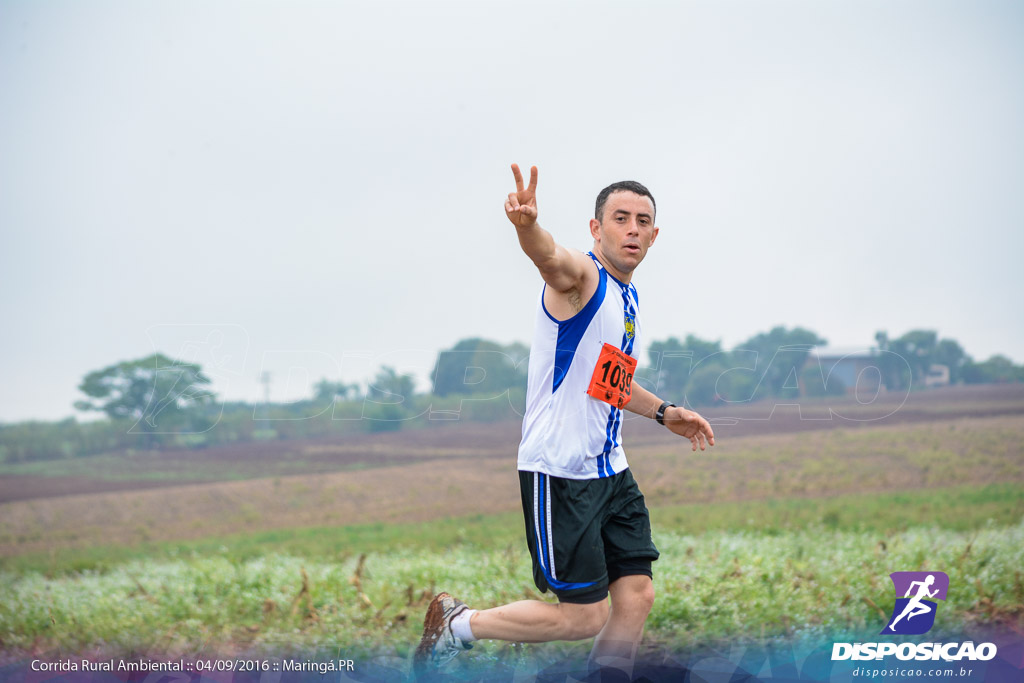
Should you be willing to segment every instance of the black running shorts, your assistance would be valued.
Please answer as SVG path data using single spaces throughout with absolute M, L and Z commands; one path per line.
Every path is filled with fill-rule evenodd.
M 586 604 L 603 600 L 607 595 L 610 582 L 627 575 L 652 575 L 651 562 L 658 558 L 659 553 L 652 541 L 649 514 L 642 495 L 630 471 L 626 470 L 610 477 L 580 480 L 567 479 L 526 471 L 519 472 L 528 546 L 532 557 L 535 583 L 542 592 L 552 590 L 560 601 Z

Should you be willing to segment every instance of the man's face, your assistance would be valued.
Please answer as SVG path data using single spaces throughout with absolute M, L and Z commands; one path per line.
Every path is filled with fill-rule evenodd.
M 619 271 L 611 273 L 620 279 L 627 279 L 643 259 L 658 234 L 658 229 L 654 224 L 654 208 L 650 198 L 628 191 L 619 191 L 611 194 L 605 203 L 601 222 L 593 218 L 590 222 L 590 228 L 595 241 L 595 248 L 604 256 L 606 264 Z

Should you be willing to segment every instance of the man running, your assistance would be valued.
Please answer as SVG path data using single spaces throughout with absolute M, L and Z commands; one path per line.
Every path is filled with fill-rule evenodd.
M 526 188 L 518 165 L 511 165 L 517 189 L 508 195 L 504 211 L 517 230 L 520 247 L 538 268 L 543 281 L 529 363 L 527 401 L 517 465 L 535 583 L 542 592 L 553 591 L 559 603 L 528 600 L 476 611 L 444 592 L 435 597 L 426 613 L 423 637 L 414 657 L 416 671 L 443 664 L 479 638 L 520 642 L 595 639 L 590 662 L 630 670 L 654 599 L 651 564 L 660 555 L 652 541 L 648 510 L 629 469 L 620 440 L 623 409 L 657 420 L 671 431 L 691 440 L 693 450 L 715 444 L 710 424 L 696 413 L 676 406 L 633 383 L 640 330 L 639 298 L 631 276 L 657 237 L 655 200 L 645 186 L 632 181 L 617 182 L 599 193 L 590 227 L 594 248 L 587 254 L 561 246 L 537 223 L 537 167 L 533 167 Z

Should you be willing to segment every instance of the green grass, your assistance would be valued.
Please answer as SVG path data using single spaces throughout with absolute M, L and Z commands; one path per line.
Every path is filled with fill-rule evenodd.
M 1024 516 L 1024 485 L 1001 484 L 878 494 L 860 494 L 818 498 L 708 503 L 660 507 L 651 509 L 655 537 L 664 532 L 695 535 L 712 531 L 757 532 L 769 535 L 786 533 L 816 524 L 835 531 L 890 533 L 924 525 L 958 532 L 989 526 L 1014 524 Z M 413 524 L 376 524 L 279 530 L 206 539 L 182 543 L 165 542 L 132 546 L 104 546 L 0 558 L 0 571 L 41 571 L 51 576 L 83 570 L 103 571 L 128 561 L 147 559 L 171 559 L 186 556 L 219 556 L 241 561 L 273 553 L 320 559 L 345 559 L 357 553 L 384 552 L 394 548 L 434 549 L 468 545 L 487 548 L 522 545 L 524 531 L 521 513 L 485 516 L 481 515 Z
M 463 543 L 447 549 L 397 548 L 341 561 L 295 556 L 277 551 L 246 559 L 215 555 L 133 560 L 103 572 L 85 572 L 49 578 L 38 572 L 0 573 L 0 640 L 12 651 L 76 652 L 99 650 L 110 656 L 134 657 L 142 653 L 194 656 L 228 655 L 247 651 L 282 655 L 295 652 L 407 658 L 415 645 L 426 600 L 435 590 L 448 589 L 474 606 L 488 606 L 535 595 L 526 556 L 520 545 Z M 961 531 L 919 526 L 885 536 L 884 548 L 876 531 L 835 531 L 820 525 L 780 534 L 751 531 L 658 534 L 663 557 L 656 564 L 657 603 L 649 621 L 648 639 L 676 650 L 726 641 L 820 640 L 839 633 L 849 637 L 877 634 L 895 597 L 887 575 L 894 570 L 942 569 L 951 576 L 951 588 L 932 633 L 936 638 L 958 633 L 973 621 L 1012 620 L 1019 625 L 1024 612 L 1020 567 L 1024 566 L 1024 523 Z M 470 659 L 505 656 L 508 645 L 483 642 Z M 577 646 L 550 645 L 530 651 L 560 655 Z
M 692 534 L 708 531 L 757 531 L 769 534 L 785 532 L 818 524 L 834 530 L 888 533 L 922 525 L 957 531 L 964 531 L 991 524 L 1002 525 L 1015 523 L 1024 517 L 1024 486 L 1017 484 L 995 484 L 981 487 L 975 486 L 876 494 L 851 494 L 825 498 L 791 498 L 774 500 L 729 502 L 663 507 L 651 510 L 654 529 L 666 528 Z
M 0 570 L 0 649 L 9 654 L 99 651 L 106 656 L 222 656 L 246 652 L 378 658 L 400 669 L 416 642 L 426 600 L 437 590 L 450 590 L 474 605 L 487 606 L 538 595 L 532 583 L 519 513 L 414 524 L 302 529 L 174 543 L 6 558 Z M 663 555 L 655 566 L 657 601 L 649 621 L 647 643 L 674 650 L 731 642 L 816 642 L 832 637 L 851 639 L 877 634 L 894 600 L 888 574 L 900 570 L 939 570 L 949 573 L 952 587 L 931 634 L 952 637 L 976 623 L 1024 626 L 1024 486 L 1000 485 L 807 499 L 672 506 L 652 510 L 655 539 Z M 482 643 L 464 665 L 511 660 L 522 653 L 503 643 Z M 587 644 L 562 644 L 529 647 L 530 658 L 551 661 L 584 654 Z
M 414 524 L 387 524 L 381 523 L 335 527 L 321 527 L 275 530 L 182 542 L 167 542 L 127 546 L 106 546 L 81 549 L 63 549 L 47 553 L 36 553 L 0 558 L 0 570 L 12 572 L 39 571 L 51 576 L 83 571 L 106 571 L 126 562 L 148 559 L 166 559 L 217 556 L 242 561 L 274 553 L 319 559 L 344 560 L 358 553 L 385 552 L 394 548 L 418 549 L 443 548 L 466 544 L 478 546 L 503 545 L 520 542 L 524 532 L 521 512 L 501 515 L 467 517 Z

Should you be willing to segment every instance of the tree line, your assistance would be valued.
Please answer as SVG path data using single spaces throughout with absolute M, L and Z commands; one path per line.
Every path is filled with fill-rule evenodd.
M 130 449 L 195 448 L 209 445 L 275 439 L 314 438 L 341 434 L 398 430 L 410 425 L 435 424 L 453 420 L 492 421 L 520 416 L 525 402 L 528 347 L 520 343 L 506 344 L 470 337 L 439 353 L 432 372 L 430 391 L 417 392 L 414 377 L 383 365 L 371 381 L 361 384 L 325 378 L 316 384 L 313 395 L 302 401 L 269 404 L 219 401 L 200 365 L 178 361 L 158 353 L 136 360 L 120 362 L 87 374 L 78 387 L 86 397 L 74 404 L 81 412 L 101 412 L 106 419 L 84 422 L 71 418 L 56 422 L 30 421 L 0 426 L 0 463 L 81 456 Z M 726 350 L 721 343 L 692 336 L 654 341 L 648 348 L 648 366 L 638 368 L 635 381 L 664 396 L 696 408 L 721 403 L 743 403 L 765 399 L 844 394 L 853 389 L 808 359 L 813 348 L 828 343 L 814 332 L 801 328 L 775 327 Z M 933 366 L 945 366 L 952 384 L 1024 382 L 1024 368 L 1000 354 L 976 363 L 954 339 L 940 339 L 934 330 L 912 330 L 894 339 L 878 331 L 873 360 L 885 389 L 903 391 L 921 387 Z

